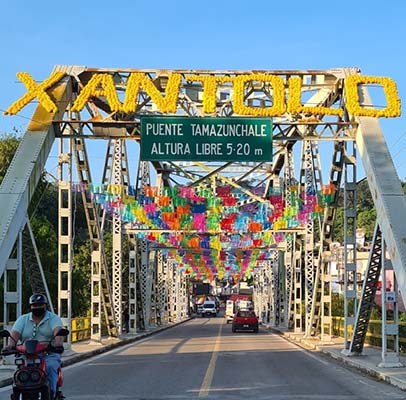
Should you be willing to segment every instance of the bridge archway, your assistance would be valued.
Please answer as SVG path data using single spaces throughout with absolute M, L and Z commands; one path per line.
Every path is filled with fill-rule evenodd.
M 40 101 L 14 160 L 0 188 L 0 205 L 5 212 L 0 222 L 0 250 L 8 256 L 27 221 L 26 211 L 54 140 L 60 141 L 59 204 L 60 226 L 71 226 L 71 190 L 82 191 L 92 246 L 92 337 L 100 338 L 103 315 L 110 334 L 117 335 L 121 329 L 122 297 L 122 234 L 129 237 L 129 294 L 131 327 L 136 330 L 137 310 L 144 325 L 149 323 L 152 311 L 163 311 L 169 291 L 176 300 L 167 311 L 172 318 L 185 310 L 185 282 L 180 272 L 191 266 L 189 273 L 197 273 L 188 258 L 178 259 L 172 249 L 162 249 L 171 243 L 179 254 L 180 237 L 176 233 L 197 235 L 201 239 L 197 247 L 190 236 L 188 246 L 183 246 L 183 254 L 191 254 L 191 250 L 217 250 L 220 266 L 220 253 L 234 232 L 241 240 L 234 239 L 233 248 L 246 251 L 241 257 L 248 266 L 253 259 L 262 263 L 250 266 L 250 270 L 256 277 L 258 304 L 266 295 L 271 303 L 274 323 L 288 323 L 310 335 L 320 328 L 323 337 L 331 334 L 331 287 L 328 258 L 339 191 L 343 188 L 346 205 L 345 226 L 346 334 L 362 320 L 364 327 L 369 315 L 361 316 L 348 306 L 357 295 L 350 283 L 356 281 L 355 219 L 356 163 L 358 152 L 365 169 L 377 212 L 377 227 L 375 254 L 381 250 L 379 235 L 384 237 L 402 295 L 406 296 L 405 256 L 405 229 L 401 223 L 406 207 L 402 189 L 378 122 L 380 116 L 398 116 L 398 98 L 394 82 L 386 78 L 362 77 L 358 69 L 348 68 L 320 71 L 192 71 L 93 69 L 83 67 L 57 66 L 50 78 L 36 88 L 31 97 L 38 97 Z M 162 158 L 138 159 L 135 184 L 131 186 L 129 169 L 132 159 L 128 156 L 126 142 L 135 141 L 142 144 L 141 127 L 143 118 L 164 115 L 193 118 L 272 118 L 272 158 L 255 161 L 242 157 L 229 158 L 216 147 L 209 149 L 209 161 L 168 159 L 175 146 L 168 147 Z M 182 207 L 191 203 L 174 205 L 176 186 L 192 188 L 183 198 L 191 201 L 197 194 L 212 206 L 235 207 L 233 211 L 221 215 L 221 221 L 208 230 L 207 219 L 192 227 L 161 224 L 163 211 L 162 207 Z M 60 283 L 58 310 L 64 310 L 67 322 L 71 317 L 71 231 L 59 232 Z M 96 195 L 118 196 L 120 213 L 112 213 L 113 265 L 110 278 L 104 250 L 102 215 Z M 92 180 L 85 142 L 97 138 L 107 139 L 105 163 L 100 183 Z M 323 184 L 317 144 L 328 140 L 334 142 L 328 183 Z M 366 84 L 382 84 L 389 105 L 383 110 L 371 109 Z M 227 217 L 250 209 L 248 232 L 226 222 Z M 5 258 L 0 263 L 0 271 L 7 276 L 8 271 L 22 269 Z M 10 106 L 8 114 L 16 113 L 28 102 L 26 97 Z M 294 155 L 299 144 L 301 160 L 299 176 L 295 176 Z M 357 338 L 346 336 L 346 349 L 352 351 Z M 6 293 L 6 303 L 18 302 L 18 294 Z M 158 225 L 151 220 L 155 211 L 162 213 Z M 300 303 L 303 298 L 306 306 L 303 327 Z M 159 210 L 145 209 L 149 202 L 159 205 Z M 228 239 L 223 241 L 209 238 L 223 233 Z M 22 74 L 18 77 L 29 86 L 30 76 Z M 244 233 L 249 234 L 249 246 L 242 246 Z M 125 208 L 131 195 L 138 204 Z M 72 170 L 75 166 L 79 183 L 72 180 Z M 229 187 L 227 195 L 219 196 L 222 187 Z M 242 265 L 234 264 L 241 278 Z M 142 307 L 137 306 L 137 291 L 140 295 Z M 194 222 L 203 212 L 194 212 Z M 301 293 L 303 279 L 306 293 Z M 213 274 L 211 267 L 205 274 Z M 215 151 L 217 158 L 210 161 Z

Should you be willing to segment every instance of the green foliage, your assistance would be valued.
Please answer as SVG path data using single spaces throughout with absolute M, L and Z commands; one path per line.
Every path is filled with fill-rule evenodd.
M 5 134 L 0 137 L 0 185 L 3 180 L 9 166 L 12 160 L 20 142 L 20 140 L 17 136 L 17 131 L 15 130 L 9 134 Z
M 371 194 L 369 188 L 367 179 L 366 179 L 357 184 L 356 202 L 357 218 L 357 228 L 363 229 L 366 241 L 372 241 L 374 230 L 376 219 L 376 212 Z M 344 239 L 344 208 L 342 207 L 343 203 L 343 190 L 341 190 L 339 205 L 340 205 L 337 209 L 333 229 L 333 240 L 338 242 L 343 243 Z
M 356 202 L 357 206 L 356 205 L 357 209 L 358 212 L 364 210 L 366 210 L 365 211 L 374 209 L 374 205 L 372 197 L 370 191 L 367 179 L 363 180 L 357 184 L 357 192 L 356 196 L 357 196 Z
M 344 315 L 344 296 L 337 293 L 332 293 L 331 298 L 331 306 L 332 316 L 336 316 L 343 317 Z
M 334 221 L 333 230 L 333 241 L 337 241 L 338 242 L 343 243 L 344 239 L 344 234 L 343 236 L 344 228 L 344 212 L 342 207 L 338 207 L 336 211 L 336 216 Z
M 357 218 L 357 227 L 362 228 L 365 234 L 365 240 L 370 241 L 373 239 L 374 230 L 376 221 L 376 213 L 375 208 L 371 208 L 373 209 L 366 209 L 359 212 L 358 211 Z
M 37 215 L 31 220 L 31 224 L 35 240 L 40 256 L 41 263 L 43 268 L 53 304 L 57 305 L 58 277 L 58 241 L 56 232 L 53 226 L 45 215 Z M 29 288 L 29 284 L 24 286 Z M 24 278 L 28 280 L 29 276 Z M 27 304 L 25 300 L 23 304 Z M 23 274 L 23 276 L 27 274 Z
M 36 214 L 44 216 L 50 223 L 54 228 L 55 232 L 57 232 L 58 224 L 58 193 L 57 186 L 49 182 L 48 183 L 45 188 L 39 203 L 37 204 L 36 209 Z
M 332 293 L 331 299 L 332 315 L 332 316 L 343 317 L 344 315 L 344 295 L 342 294 L 336 293 Z M 380 320 L 381 318 L 381 314 L 380 307 L 375 304 L 374 304 L 371 311 L 370 320 Z M 348 304 L 349 308 L 352 309 L 353 301 L 349 301 Z
M 89 315 L 91 296 L 91 262 L 90 243 L 89 241 L 75 248 L 75 253 L 73 259 L 72 284 L 73 291 L 72 298 L 72 315 L 76 317 Z

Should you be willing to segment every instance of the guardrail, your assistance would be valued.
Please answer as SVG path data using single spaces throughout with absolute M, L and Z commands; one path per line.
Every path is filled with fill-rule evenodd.
M 378 320 L 370 320 L 369 323 L 367 332 L 365 342 L 373 346 L 380 347 L 382 346 L 382 321 Z M 333 317 L 332 320 L 333 320 L 332 333 L 337 336 L 344 337 L 344 317 Z M 399 322 L 399 346 L 401 352 L 406 353 L 406 322 Z M 394 351 L 394 341 L 389 338 L 388 341 L 388 348 Z M 352 334 L 352 328 L 350 325 L 349 333 L 350 337 Z

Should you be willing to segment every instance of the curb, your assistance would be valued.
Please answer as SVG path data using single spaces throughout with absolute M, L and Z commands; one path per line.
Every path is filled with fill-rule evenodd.
M 83 353 L 79 353 L 67 356 L 67 358 L 62 360 L 61 366 L 64 367 L 69 366 L 87 359 L 92 357 L 112 350 L 126 345 L 132 343 L 139 341 L 145 338 L 182 324 L 193 318 L 190 317 L 179 322 L 169 324 L 155 329 L 147 332 L 143 332 L 134 337 L 126 338 L 113 343 L 106 345 L 102 345 L 101 347 Z M 12 377 L 0 379 L 0 387 L 8 386 L 12 384 Z M 11 371 L 11 375 L 13 375 L 15 371 Z

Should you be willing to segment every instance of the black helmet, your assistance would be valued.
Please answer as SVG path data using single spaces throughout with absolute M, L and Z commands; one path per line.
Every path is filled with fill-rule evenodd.
M 30 305 L 35 304 L 48 304 L 48 302 L 46 296 L 42 294 L 36 293 L 38 294 L 33 294 L 29 299 L 29 303 Z

